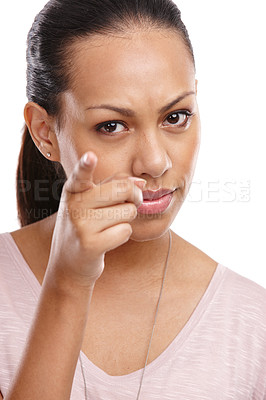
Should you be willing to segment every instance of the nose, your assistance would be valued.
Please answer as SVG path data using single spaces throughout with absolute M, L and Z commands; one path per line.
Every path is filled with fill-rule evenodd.
M 167 137 L 158 130 L 154 130 L 144 131 L 140 132 L 136 135 L 135 144 L 133 151 L 133 163 L 132 168 L 134 176 L 140 176 L 144 178 L 148 175 L 151 177 L 156 178 L 163 176 L 166 171 L 172 167 L 172 163 L 168 153 L 169 147 L 169 139 L 167 142 Z

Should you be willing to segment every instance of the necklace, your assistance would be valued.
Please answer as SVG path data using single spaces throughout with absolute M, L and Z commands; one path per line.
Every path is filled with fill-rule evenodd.
M 150 349 L 153 335 L 156 323 L 157 315 L 158 315 L 159 305 L 161 300 L 164 283 L 168 264 L 169 255 L 170 253 L 172 240 L 170 228 L 169 231 L 169 247 L 165 265 L 164 275 L 163 276 L 161 288 L 157 304 L 153 326 L 151 335 L 148 347 L 145 364 L 143 369 L 138 392 L 136 400 L 139 400 L 145 371 L 148 359 Z M 79 359 L 83 378 L 84 386 L 85 400 L 89 400 L 88 395 L 86 382 L 84 370 L 83 365 L 81 358 L 81 356 L 79 353 Z

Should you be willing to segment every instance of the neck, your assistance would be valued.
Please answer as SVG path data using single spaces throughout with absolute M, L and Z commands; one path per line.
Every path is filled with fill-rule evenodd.
M 99 279 L 98 285 L 103 285 L 105 286 L 109 284 L 113 287 L 119 286 L 119 287 L 123 286 L 129 290 L 137 287 L 148 289 L 157 288 L 161 281 L 169 249 L 169 233 L 168 230 L 160 237 L 152 240 L 148 240 L 139 242 L 134 240 L 129 239 L 126 243 L 113 250 L 106 253 L 105 256 L 105 267 L 102 275 Z M 170 253 L 169 258 L 169 263 L 170 261 Z

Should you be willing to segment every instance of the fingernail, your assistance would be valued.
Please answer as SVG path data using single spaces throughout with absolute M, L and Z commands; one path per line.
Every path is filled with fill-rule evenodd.
M 82 161 L 84 164 L 88 166 L 92 164 L 92 159 L 96 158 L 95 157 L 91 152 L 86 152 L 88 153 L 85 153 L 82 159 Z
M 127 178 L 132 181 L 139 187 L 142 189 L 146 186 L 147 182 L 146 180 L 139 178 L 131 177 Z
M 83 157 L 82 160 L 83 164 L 88 165 L 90 165 L 90 157 L 87 152 Z
M 145 179 L 134 177 L 128 177 L 129 181 L 130 180 L 136 181 L 145 182 L 146 185 L 147 181 Z

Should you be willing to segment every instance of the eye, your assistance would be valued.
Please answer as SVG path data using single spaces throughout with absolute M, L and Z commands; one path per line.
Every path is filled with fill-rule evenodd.
M 187 110 L 179 110 L 181 111 L 176 111 L 168 115 L 165 121 L 166 121 L 171 125 L 165 125 L 167 126 L 182 127 L 186 126 L 194 114 L 190 112 Z
M 96 126 L 96 131 L 104 134 L 108 134 L 110 135 L 114 134 L 115 135 L 122 132 L 125 127 L 123 124 L 117 121 L 107 121 Z M 119 127 L 120 125 L 120 129 L 116 129 Z
M 190 119 L 194 114 L 190 112 L 187 110 L 181 110 L 179 111 L 175 111 L 168 115 L 164 122 L 167 121 L 169 124 L 165 126 L 171 126 L 180 128 L 185 127 L 188 123 Z M 95 129 L 98 132 L 106 136 L 115 136 L 127 129 L 123 122 L 116 121 L 106 121 L 96 126 Z

